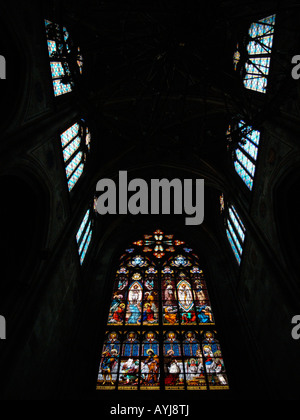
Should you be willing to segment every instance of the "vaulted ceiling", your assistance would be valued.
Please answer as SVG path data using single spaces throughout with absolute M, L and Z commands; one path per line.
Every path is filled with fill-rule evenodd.
M 219 168 L 227 158 L 225 135 L 234 108 L 242 110 L 245 100 L 240 77 L 233 70 L 232 58 L 240 34 L 245 34 L 249 25 L 261 8 L 264 14 L 274 10 L 273 2 L 263 2 L 259 6 L 250 1 L 244 3 L 237 0 L 204 2 L 194 1 L 119 1 L 93 0 L 77 3 L 66 1 L 60 11 L 75 40 L 81 47 L 85 60 L 85 77 L 81 92 L 83 100 L 81 104 L 99 123 L 99 131 L 105 138 L 106 146 L 101 146 L 102 153 L 112 151 L 115 156 L 133 147 L 136 156 L 155 151 L 158 159 L 176 151 L 180 156 L 187 150 Z

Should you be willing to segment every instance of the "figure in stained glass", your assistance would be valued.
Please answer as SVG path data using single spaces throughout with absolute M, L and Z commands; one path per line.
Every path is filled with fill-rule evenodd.
M 151 331 L 145 334 L 145 340 L 143 341 L 142 350 L 142 354 L 143 356 L 147 356 L 148 354 L 148 350 L 153 350 L 154 353 L 158 355 L 159 353 L 159 343 L 157 339 L 156 338 L 156 334 Z
M 156 386 L 158 385 L 159 377 L 159 358 L 157 353 L 152 349 L 149 349 L 145 352 L 147 353 L 147 357 L 142 364 L 142 385 L 147 386 L 145 387 Z
M 121 303 L 113 310 L 115 311 L 110 312 L 109 318 L 108 322 L 109 324 L 122 325 L 123 323 L 125 312 L 125 307 L 126 307 L 125 303 Z
M 101 365 L 101 369 L 103 377 L 104 378 L 103 385 L 105 385 L 108 379 L 110 381 L 111 385 L 114 385 L 112 374 L 113 370 L 117 363 L 118 358 L 119 356 L 117 350 L 112 350 L 111 352 L 109 351 L 104 351 L 103 354 L 103 360 Z
M 229 389 L 220 346 L 213 333 L 207 330 L 207 325 L 214 325 L 213 316 L 204 275 L 199 258 L 183 241 L 175 240 L 173 235 L 166 235 L 161 231 L 156 231 L 154 235 L 145 235 L 145 240 L 134 242 L 120 259 L 120 265 L 116 272 L 107 326 L 109 331 L 102 351 L 97 389 L 126 391 L 188 390 Z M 237 222 L 239 216 L 232 210 Z M 89 223 L 87 214 L 85 222 Z M 120 331 L 116 332 L 116 325 Z M 155 255 L 160 252 L 160 256 Z
M 173 331 L 169 331 L 171 332 L 167 333 L 166 339 L 164 343 L 164 350 L 165 354 L 168 354 L 169 351 L 172 351 L 172 354 L 176 357 L 181 355 L 181 349 L 179 340 L 177 339 L 177 335 Z
M 154 302 L 155 297 L 153 292 L 149 292 L 145 293 L 145 299 L 143 315 L 143 323 L 144 325 L 149 324 L 153 324 L 158 322 L 158 307 L 155 301 Z
M 121 390 L 129 389 L 133 390 L 137 390 L 138 389 L 139 377 L 139 359 L 130 358 L 128 359 L 123 359 L 121 360 L 120 369 L 119 386 L 117 387 Z

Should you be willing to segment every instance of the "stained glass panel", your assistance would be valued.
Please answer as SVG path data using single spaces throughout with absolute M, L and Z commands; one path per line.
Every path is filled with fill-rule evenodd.
M 228 239 L 233 251 L 235 256 L 237 260 L 239 265 L 241 264 L 241 258 L 239 252 L 238 252 L 234 241 L 228 229 L 226 231 Z
M 82 152 L 79 152 L 72 160 L 68 165 L 66 168 L 66 173 L 68 178 L 71 176 L 74 171 L 79 165 L 82 160 L 83 155 Z
M 69 128 L 61 134 L 61 142 L 65 167 L 66 175 L 68 183 L 68 188 L 70 192 L 74 187 L 83 173 L 86 160 L 90 149 L 91 135 L 88 128 L 84 120 L 83 119 L 81 124 L 75 123 Z M 87 151 L 80 151 L 85 147 L 87 147 Z M 89 137 L 86 137 L 86 133 L 88 133 Z
M 55 96 L 59 96 L 68 93 L 70 93 L 72 90 L 71 84 L 63 84 L 61 80 L 59 79 L 55 80 L 53 80 L 53 84 L 54 92 Z
M 69 46 L 67 42 L 68 37 L 66 37 L 66 28 L 61 29 L 60 25 L 55 24 L 48 20 L 45 20 L 45 24 L 47 40 L 48 52 L 50 60 L 50 66 L 53 84 L 54 94 L 56 97 L 72 92 L 72 86 L 71 73 L 68 65 L 68 61 L 67 57 L 70 52 Z M 64 81 L 64 79 L 67 75 L 69 77 L 69 81 Z
M 115 274 L 113 289 L 113 296 L 108 309 L 107 332 L 101 356 L 97 390 L 143 390 L 195 390 L 199 391 L 213 389 L 219 386 L 223 389 L 229 389 L 221 355 L 219 347 L 208 349 L 209 342 L 204 353 L 203 342 L 207 328 L 214 328 L 215 322 L 203 270 L 199 264 L 199 257 L 183 241 L 175 240 L 173 235 L 166 235 L 161 231 L 157 231 L 152 235 L 145 235 L 144 239 L 133 243 L 121 257 L 119 266 Z M 85 227 L 81 227 L 80 237 L 84 236 Z M 158 252 L 163 253 L 165 257 L 157 256 Z M 157 246 L 163 247 L 157 252 Z M 88 224 L 87 217 L 84 226 Z
M 247 125 L 241 120 L 238 125 L 240 132 L 241 136 L 241 140 L 239 143 L 235 153 L 236 159 L 234 163 L 234 166 L 237 173 L 249 189 L 251 192 L 253 187 L 256 167 L 256 162 L 258 155 L 258 148 L 260 141 L 260 132 Z
M 241 263 L 241 259 L 243 252 L 243 246 L 245 239 L 246 231 L 245 227 L 240 218 L 234 206 L 230 205 L 228 210 L 227 229 L 226 231 L 229 242 L 236 258 L 239 264 Z
M 80 264 L 82 265 L 84 261 L 92 238 L 92 225 L 91 216 L 92 214 L 90 210 L 88 210 L 85 215 L 82 221 L 79 229 L 76 236 L 76 240 L 78 245 L 78 251 L 80 259 Z
M 90 216 L 90 210 L 88 210 L 85 215 L 83 220 L 78 231 L 77 235 L 76 236 L 77 242 L 78 244 L 80 240 L 83 232 L 86 226 Z
M 251 191 L 253 187 L 253 180 L 251 177 L 241 165 L 238 161 L 234 162 L 235 169 L 237 173 L 241 178 L 249 189 Z
M 270 67 L 274 33 L 276 15 L 271 16 L 266 18 L 252 24 L 249 30 L 249 36 L 251 39 L 247 47 L 249 57 L 247 62 L 245 65 L 245 69 L 246 73 L 244 79 L 244 84 L 247 89 L 253 90 L 258 92 L 265 93 L 267 88 L 269 71 Z
M 80 128 L 78 123 L 75 123 L 74 125 L 64 132 L 61 136 L 61 141 L 63 149 L 71 140 L 72 140 L 77 136 L 79 132 L 79 128 Z
M 76 184 L 83 173 L 84 168 L 84 164 L 81 164 L 78 168 L 74 173 L 68 182 L 68 187 L 69 191 L 73 191 L 72 190 Z

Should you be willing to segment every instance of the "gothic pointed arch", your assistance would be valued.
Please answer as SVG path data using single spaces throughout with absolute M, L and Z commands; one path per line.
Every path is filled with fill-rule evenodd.
M 121 391 L 125 390 L 140 391 L 164 391 L 179 390 L 183 391 L 220 390 L 230 389 L 217 331 L 203 266 L 200 258 L 185 242 L 170 234 L 157 230 L 153 234 L 145 235 L 143 239 L 133 242 L 125 251 L 121 257 L 114 277 L 113 294 L 107 319 L 105 339 L 100 353 L 100 365 L 97 386 L 97 391 Z

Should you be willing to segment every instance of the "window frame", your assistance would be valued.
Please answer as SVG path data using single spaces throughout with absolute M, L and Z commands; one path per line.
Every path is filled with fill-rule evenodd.
M 172 245 L 169 240 L 164 242 L 158 241 L 163 248 L 164 255 L 158 254 L 158 256 L 154 257 L 156 247 L 149 244 L 149 235 L 145 235 L 148 239 L 136 242 L 128 248 L 127 252 L 122 256 L 116 269 L 120 271 L 120 263 L 129 261 L 136 256 L 141 255 L 151 257 L 150 262 L 152 263 L 155 259 L 155 267 L 158 271 L 157 284 L 159 288 L 159 297 L 158 301 L 159 311 L 159 323 L 154 325 L 130 325 L 125 323 L 116 325 L 110 325 L 105 318 L 105 337 L 102 348 L 101 358 L 99 360 L 99 373 L 97 385 L 97 391 L 101 392 L 105 390 L 120 392 L 126 389 L 145 392 L 158 390 L 162 391 L 183 390 L 181 391 L 220 389 L 229 389 L 228 383 L 220 387 L 214 386 L 209 382 L 208 374 L 204 367 L 205 385 L 193 386 L 189 386 L 186 379 L 188 375 L 186 371 L 181 372 L 184 378 L 184 384 L 171 386 L 167 386 L 165 382 L 166 374 L 165 369 L 166 357 L 163 353 L 164 338 L 166 333 L 174 332 L 180 335 L 180 348 L 183 349 L 183 338 L 185 334 L 192 333 L 200 340 L 200 331 L 203 335 L 214 330 L 217 337 L 216 328 L 216 322 L 210 323 L 183 325 L 180 321 L 178 325 L 170 325 L 163 322 L 163 306 L 164 300 L 162 294 L 167 289 L 163 289 L 162 276 L 162 268 L 169 265 L 168 260 L 178 254 L 183 255 L 187 258 L 191 258 L 192 263 L 191 267 L 201 264 L 197 255 L 192 253 L 192 249 L 187 247 L 180 241 L 173 241 L 174 252 L 167 252 L 166 248 L 172 249 Z M 159 383 L 152 387 L 143 386 L 142 379 L 138 385 L 125 387 L 115 375 L 115 385 L 109 384 L 109 377 L 105 389 L 100 384 L 103 379 L 103 375 L 101 378 L 101 364 L 104 359 L 103 357 L 106 339 L 110 334 L 119 333 L 123 336 L 119 343 L 123 345 L 126 335 L 131 332 L 137 334 L 140 338 L 140 351 L 142 351 L 142 337 L 147 333 L 154 332 L 158 341 L 159 351 L 160 378 Z M 175 271 L 182 272 L 190 269 L 190 267 L 172 267 Z M 118 365 L 117 375 L 121 375 L 121 360 L 124 356 L 119 356 Z M 143 254 L 140 249 L 142 242 L 145 249 L 151 247 L 152 251 L 147 252 Z M 181 362 L 185 363 L 189 357 L 181 351 Z M 203 350 L 203 343 L 201 343 L 201 347 L 203 367 L 206 359 Z M 112 287 L 113 298 L 117 280 L 114 274 L 114 283 Z M 123 270 L 132 270 L 131 274 L 136 272 L 135 268 L 126 266 Z M 140 364 L 145 359 L 145 354 L 140 353 L 139 358 Z M 207 288 L 207 277 L 206 274 L 203 281 Z M 105 313 L 108 314 L 112 305 L 110 305 Z M 128 272 L 128 278 L 128 288 L 130 283 L 130 277 Z M 179 283 L 175 278 L 174 281 L 178 288 Z M 187 252 L 184 252 L 183 248 L 187 248 Z M 228 377 L 225 370 L 224 376 Z M 109 303 L 113 303 L 112 297 Z M 222 351 L 221 360 L 224 356 Z

